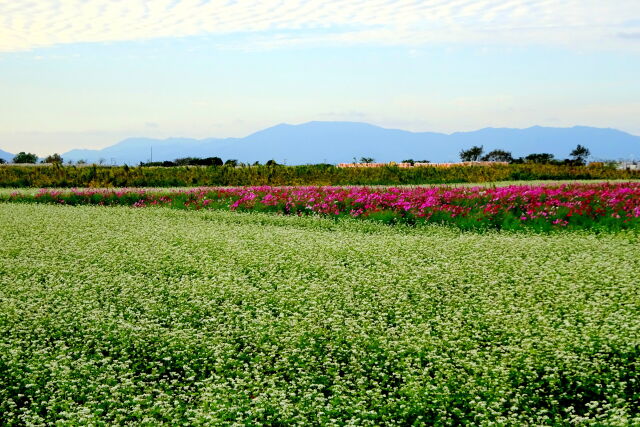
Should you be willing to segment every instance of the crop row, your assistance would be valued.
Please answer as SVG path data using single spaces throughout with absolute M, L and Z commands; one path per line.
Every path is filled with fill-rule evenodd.
M 621 170 L 601 165 L 580 166 L 535 164 L 520 164 L 485 166 L 457 165 L 445 168 L 429 166 L 412 168 L 401 168 L 397 166 L 345 168 L 322 164 L 317 165 L 283 166 L 284 165 L 239 167 L 225 166 L 147 167 L 111 166 L 73 166 L 47 165 L 29 166 L 8 165 L 0 166 L 0 188 L 20 188 L 56 187 L 61 188 L 84 187 L 170 187 L 198 186 L 317 185 L 405 185 L 466 183 L 529 180 L 624 179 L 640 179 L 640 171 Z
M 339 218 L 345 216 L 378 220 L 391 224 L 400 223 L 410 224 L 425 223 L 452 224 L 464 229 L 533 229 L 541 231 L 567 228 L 614 230 L 639 227 L 640 223 L 640 183 L 615 183 L 575 184 L 493 187 L 440 187 L 384 188 L 354 187 L 205 187 L 164 191 L 141 189 L 74 189 L 66 191 L 43 189 L 35 194 L 16 192 L 4 197 L 4 201 L 65 204 L 70 205 L 121 205 L 137 207 L 162 206 L 184 209 L 227 209 L 235 211 L 271 212 L 289 215 L 318 215 Z
M 108 208 L 0 203 L 0 425 L 110 425 L 341 426 L 478 425 L 517 426 L 540 425 L 640 426 L 640 293 L 640 236 L 634 232 L 604 233 L 467 233 L 448 227 L 386 227 L 379 223 L 351 219 L 335 222 L 321 218 L 200 210 Z

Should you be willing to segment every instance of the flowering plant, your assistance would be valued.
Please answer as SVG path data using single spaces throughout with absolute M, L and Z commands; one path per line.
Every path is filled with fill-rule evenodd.
M 229 209 L 235 211 L 250 211 L 273 212 L 290 215 L 315 215 L 374 219 L 390 223 L 437 223 L 452 224 L 465 229 L 526 229 L 548 230 L 562 228 L 586 228 L 619 229 L 636 227 L 640 222 L 640 183 L 596 183 L 592 184 L 558 184 L 529 186 L 517 185 L 502 187 L 386 187 L 382 188 L 362 187 L 334 187 L 330 186 L 282 187 L 261 186 L 245 187 L 204 187 L 172 190 L 136 189 L 73 189 L 66 191 L 43 189 L 34 195 L 13 192 L 6 200 L 13 201 L 68 204 L 126 205 L 136 207 L 161 206 L 195 209 Z

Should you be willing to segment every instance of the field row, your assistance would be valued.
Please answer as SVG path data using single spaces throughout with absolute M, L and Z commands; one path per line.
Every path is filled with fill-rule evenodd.
M 639 425 L 640 372 L 637 368 L 640 346 L 640 242 L 636 233 L 464 233 L 446 226 L 388 227 L 375 222 L 208 211 L 55 206 L 0 203 L 0 425 L 320 425 Z
M 245 186 L 268 185 L 274 186 L 295 185 L 408 185 L 490 182 L 522 180 L 626 179 L 640 179 L 640 171 L 622 170 L 603 165 L 579 166 L 526 163 L 518 164 L 482 166 L 454 165 L 446 168 L 431 166 L 412 168 L 400 168 L 396 166 L 375 167 L 341 168 L 329 164 L 290 166 L 249 166 L 245 167 L 221 166 L 148 167 L 110 166 L 78 166 L 42 165 L 36 166 L 0 165 L 0 187 L 10 188 L 53 187 L 158 187 L 195 186 Z
M 162 191 L 155 189 L 133 189 L 103 190 L 89 189 L 59 190 L 44 189 L 36 193 L 18 191 L 0 196 L 0 200 L 16 202 L 106 206 L 121 205 L 137 207 L 162 206 L 184 209 L 224 209 L 236 211 L 272 212 L 288 215 L 317 215 L 336 218 L 350 217 L 377 220 L 391 224 L 399 223 L 412 224 L 427 223 L 450 224 L 465 229 L 505 229 L 510 230 L 529 229 L 543 231 L 558 229 L 590 229 L 615 230 L 640 227 L 640 183 L 615 182 L 590 184 L 576 183 L 527 186 L 519 185 L 500 187 L 390 187 L 382 188 L 360 187 L 207 187 Z

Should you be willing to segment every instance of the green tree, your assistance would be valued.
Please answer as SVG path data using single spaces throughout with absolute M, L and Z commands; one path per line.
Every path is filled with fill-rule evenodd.
M 166 164 L 171 164 L 179 166 L 220 166 L 224 164 L 221 158 L 217 157 L 198 158 L 196 157 L 186 157 L 184 158 L 180 158 L 176 159 L 172 162 Z
M 186 166 L 195 164 L 195 162 L 197 159 L 193 157 L 186 157 L 182 158 L 178 158 L 174 160 L 174 163 L 179 166 Z
M 498 162 L 513 162 L 513 157 L 511 153 L 507 151 L 499 149 L 497 149 L 488 153 L 480 159 L 483 161 Z
M 483 146 L 474 146 L 467 150 L 462 150 L 459 155 L 462 162 L 472 162 L 480 160 L 484 151 Z
M 405 159 L 407 160 L 402 160 L 402 163 L 408 163 L 412 165 L 413 165 L 416 163 L 430 163 L 430 161 L 428 160 L 423 160 Z
M 6 162 L 6 160 L 2 158 L 0 158 L 0 164 L 5 164 Z
M 204 160 L 207 166 L 222 166 L 223 164 L 223 162 L 221 158 L 219 157 L 209 157 L 205 159 Z
M 547 164 L 552 163 L 555 161 L 554 155 L 549 153 L 532 153 L 525 157 L 525 161 L 529 163 L 543 164 Z
M 37 161 L 37 155 L 31 153 L 19 152 L 13 159 L 13 163 L 25 164 L 29 163 L 34 165 Z
M 224 165 L 226 165 L 234 167 L 238 166 L 239 163 L 237 159 L 229 159 L 225 161 Z
M 360 163 L 374 163 L 375 161 L 375 159 L 370 157 L 362 157 L 361 156 Z
M 585 165 L 587 159 L 590 155 L 590 150 L 582 145 L 578 144 L 577 146 L 570 154 L 574 163 L 578 165 Z
M 63 163 L 63 159 L 59 154 L 55 153 L 53 154 L 48 156 L 43 160 L 43 163 L 62 164 Z

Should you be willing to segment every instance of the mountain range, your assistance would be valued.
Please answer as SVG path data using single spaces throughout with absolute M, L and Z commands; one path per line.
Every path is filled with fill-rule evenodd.
M 265 162 L 271 159 L 291 165 L 302 164 L 351 162 L 354 158 L 369 157 L 379 162 L 400 161 L 410 158 L 435 162 L 457 161 L 460 150 L 476 145 L 483 145 L 486 152 L 495 149 L 502 149 L 512 152 L 515 158 L 533 153 L 552 153 L 558 158 L 566 158 L 578 143 L 590 149 L 592 160 L 634 159 L 640 157 L 640 137 L 617 130 L 579 126 L 568 128 L 557 128 L 536 126 L 524 129 L 488 128 L 470 132 L 459 132 L 451 134 L 427 132 L 413 132 L 395 129 L 388 129 L 364 123 L 352 122 L 310 122 L 299 125 L 280 124 L 252 134 L 243 138 L 214 138 L 200 139 L 178 138 L 157 139 L 145 138 L 130 138 L 100 150 L 75 149 L 61 155 L 65 160 L 95 162 L 136 165 L 140 162 L 172 160 L 183 157 L 218 157 L 249 163 L 256 161 Z M 7 155 L 12 158 L 11 154 L 0 151 L 0 157 Z
M 4 151 L 0 149 L 0 159 L 2 159 L 8 162 L 12 161 L 14 155 L 8 152 Z

